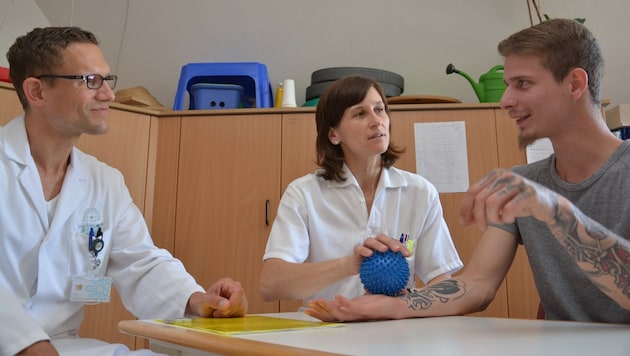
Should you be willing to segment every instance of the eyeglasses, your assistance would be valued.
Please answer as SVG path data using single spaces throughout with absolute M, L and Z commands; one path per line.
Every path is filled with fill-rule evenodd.
M 110 88 L 113 89 L 116 87 L 117 79 L 117 75 L 112 75 L 104 76 L 97 74 L 90 74 L 86 75 L 41 75 L 36 77 L 37 79 L 46 78 L 76 79 L 82 80 L 86 85 L 88 89 L 92 89 L 97 90 L 101 88 L 104 82 L 107 82 Z

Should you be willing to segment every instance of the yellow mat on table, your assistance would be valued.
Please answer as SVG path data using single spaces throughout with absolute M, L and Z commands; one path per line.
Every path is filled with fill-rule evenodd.
M 187 329 L 226 335 L 268 332 L 335 327 L 339 327 L 345 324 L 280 318 L 276 317 L 252 315 L 239 318 L 205 318 L 154 320 L 157 322 Z

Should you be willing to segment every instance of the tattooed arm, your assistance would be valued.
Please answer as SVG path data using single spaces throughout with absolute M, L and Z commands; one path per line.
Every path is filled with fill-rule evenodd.
M 553 216 L 548 225 L 553 234 L 561 243 L 575 260 L 577 264 L 598 288 L 625 309 L 630 310 L 630 242 L 610 231 L 584 214 L 566 199 L 550 193 L 554 207 Z
M 507 170 L 493 170 L 481 181 L 470 188 L 462 201 L 460 216 L 462 223 L 466 225 L 475 223 L 485 232 L 470 260 L 461 274 L 455 277 L 431 283 L 423 288 L 410 290 L 400 297 L 388 297 L 380 295 L 366 295 L 350 300 L 339 296 L 333 301 L 320 300 L 311 302 L 307 314 L 328 321 L 340 321 L 405 318 L 460 314 L 483 310 L 492 299 L 511 264 L 517 247 L 516 238 L 507 232 L 491 226 L 495 224 L 513 223 L 517 217 L 530 216 L 547 224 L 551 232 L 566 248 L 577 264 L 598 288 L 625 309 L 630 309 L 630 242 L 610 231 L 585 215 L 568 200 L 546 188 Z
M 511 264 L 518 245 L 515 236 L 501 229 L 490 227 L 483 235 L 465 268 L 460 274 L 454 277 L 444 275 L 434 279 L 424 287 L 406 290 L 401 296 L 395 297 L 367 294 L 350 300 L 339 295 L 333 300 L 322 300 L 310 301 L 305 313 L 324 321 L 353 321 L 387 319 L 395 319 L 452 315 L 459 315 L 484 310 L 493 299 Z
M 530 216 L 547 224 L 554 237 L 565 247 L 576 263 L 599 289 L 624 308 L 630 310 L 630 242 L 617 235 L 585 215 L 567 199 L 540 185 L 509 171 L 495 169 L 484 179 L 470 188 L 463 201 L 461 215 L 463 224 L 476 223 L 482 229 L 493 223 L 513 223 L 516 217 Z

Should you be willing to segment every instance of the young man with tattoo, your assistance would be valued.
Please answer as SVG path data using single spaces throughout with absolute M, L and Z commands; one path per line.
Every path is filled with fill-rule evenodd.
M 549 137 L 555 152 L 549 158 L 509 170 L 495 170 L 470 188 L 462 201 L 461 218 L 463 224 L 476 224 L 485 232 L 465 269 L 453 278 L 408 291 L 399 297 L 364 295 L 351 300 L 344 298 L 311 301 L 307 313 L 322 320 L 339 321 L 403 318 L 463 314 L 483 310 L 493 299 L 513 260 L 519 243 L 525 246 L 547 319 L 619 323 L 630 323 L 630 155 L 630 142 L 617 139 L 610 133 L 602 116 L 599 91 L 603 70 L 603 59 L 597 42 L 588 29 L 574 20 L 553 19 L 518 32 L 501 42 L 498 48 L 505 61 L 504 77 L 508 86 L 500 103 L 519 127 L 519 144 L 523 148 L 540 138 Z M 364 244 L 365 249 L 393 248 L 397 242 L 371 239 Z

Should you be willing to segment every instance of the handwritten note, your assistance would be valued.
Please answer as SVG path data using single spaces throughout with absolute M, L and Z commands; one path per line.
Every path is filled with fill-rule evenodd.
M 532 163 L 542 159 L 546 158 L 553 153 L 553 148 L 551 142 L 548 138 L 542 138 L 537 140 L 526 148 L 527 163 Z
M 416 172 L 430 181 L 441 193 L 458 192 L 465 192 L 469 186 L 466 133 L 465 122 L 461 121 L 449 122 L 414 123 L 416 163 Z

